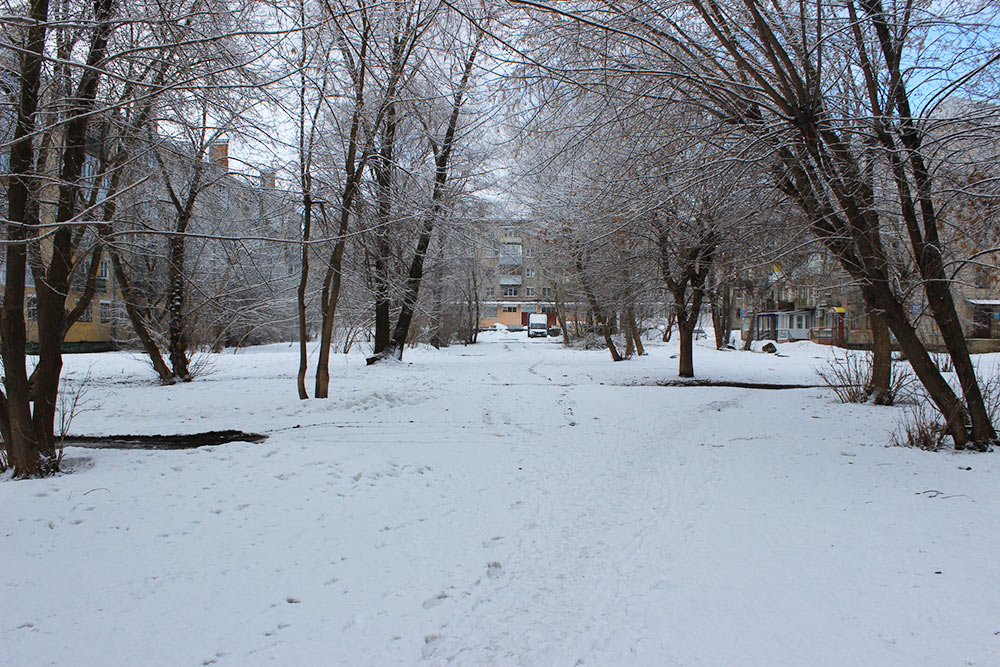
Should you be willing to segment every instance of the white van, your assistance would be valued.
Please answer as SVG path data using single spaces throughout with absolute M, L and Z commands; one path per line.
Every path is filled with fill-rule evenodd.
M 528 337 L 546 337 L 548 334 L 548 319 L 546 314 L 542 313 L 533 313 L 529 315 L 528 324 Z

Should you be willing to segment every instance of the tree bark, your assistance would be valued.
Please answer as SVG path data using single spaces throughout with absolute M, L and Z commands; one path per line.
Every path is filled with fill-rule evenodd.
M 693 354 L 693 332 L 695 328 L 695 322 L 687 318 L 682 318 L 678 317 L 679 356 L 678 373 L 679 377 L 689 378 L 694 377 Z
M 560 292 L 557 286 L 554 293 L 554 299 L 557 317 L 562 331 L 563 345 L 567 347 L 570 345 L 569 329 L 567 323 L 565 307 L 561 300 Z
M 186 241 L 182 234 L 186 232 L 187 220 L 179 221 L 177 228 L 179 234 L 168 239 L 169 266 L 169 279 L 167 305 L 168 323 L 168 353 L 174 376 L 178 379 L 186 382 L 191 380 L 188 357 L 188 338 L 185 323 L 186 281 L 185 268 Z
M 732 288 L 727 285 L 720 285 L 714 290 L 711 302 L 711 309 L 716 345 L 717 349 L 723 349 L 729 345 L 729 332 L 732 327 Z
M 872 339 L 872 375 L 869 383 L 865 390 L 875 405 L 890 405 L 894 402 L 891 390 L 892 368 L 891 339 L 888 327 L 883 317 L 876 311 L 869 311 L 869 322 Z
M 635 347 L 634 340 L 631 329 L 628 324 L 627 307 L 626 312 L 622 315 L 625 320 L 622 328 L 625 334 L 625 346 L 624 359 L 630 359 L 635 353 Z
M 373 162 L 376 185 L 376 217 L 374 267 L 373 277 L 374 289 L 375 332 L 373 353 L 377 355 L 385 352 L 391 341 L 391 306 L 389 296 L 390 283 L 389 272 L 390 250 L 388 236 L 389 226 L 392 219 L 392 196 L 395 140 L 398 123 L 394 89 L 388 92 L 391 96 L 387 109 L 385 125 L 377 160 Z
M 302 175 L 303 187 L 303 217 L 302 240 L 300 254 L 300 275 L 297 290 L 297 320 L 299 343 L 299 363 L 297 375 L 297 388 L 299 399 L 304 400 L 309 398 L 305 383 L 308 366 L 308 354 L 307 350 L 308 330 L 306 299 L 308 286 L 309 268 L 309 244 L 311 232 L 312 216 L 311 180 L 304 171 Z
M 673 329 L 676 323 L 676 309 L 671 305 L 667 317 L 667 321 L 661 340 L 664 342 L 670 342 L 672 335 Z
M 644 346 L 641 339 L 641 334 L 636 322 L 635 316 L 634 307 L 630 307 L 628 315 L 628 326 L 635 343 L 637 356 L 644 356 L 645 354 Z
M 31 0 L 28 11 L 32 21 L 27 31 L 19 76 L 20 90 L 14 139 L 10 151 L 10 180 L 8 192 L 8 219 L 16 224 L 5 225 L 8 244 L 6 249 L 4 296 L 0 309 L 0 342 L 3 360 L 5 396 L 1 396 L 2 424 L 8 465 L 12 467 L 16 477 L 38 477 L 52 470 L 53 462 L 43 457 L 31 417 L 30 389 L 26 365 L 26 324 L 24 315 L 27 256 L 28 229 L 37 225 L 37 217 L 32 215 L 32 201 L 37 195 L 38 181 L 32 171 L 34 153 L 32 140 L 34 132 L 48 9 L 48 0 Z
M 162 384 L 167 385 L 175 384 L 176 379 L 173 373 L 164 361 L 160 352 L 139 309 L 130 280 L 125 270 L 117 249 L 111 248 L 110 253 L 114 273 L 123 296 L 127 315 L 139 340 Z

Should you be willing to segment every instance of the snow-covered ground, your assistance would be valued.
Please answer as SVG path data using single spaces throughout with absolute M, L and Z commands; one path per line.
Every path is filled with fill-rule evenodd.
M 0 665 L 413 665 L 1000 665 L 1000 473 L 996 454 L 929 453 L 886 446 L 898 409 L 838 404 L 826 388 L 779 390 L 654 386 L 676 376 L 675 344 L 651 344 L 649 356 L 613 365 L 605 351 L 566 351 L 554 339 L 528 340 L 523 333 L 488 332 L 476 346 L 407 351 L 405 363 L 366 367 L 361 353 L 335 357 L 330 400 L 298 401 L 295 391 L 296 350 L 284 344 L 214 356 L 212 373 L 186 386 L 157 387 L 143 361 L 130 354 L 78 355 L 65 359 L 70 380 L 90 375 L 85 406 L 71 425 L 74 434 L 184 433 L 233 428 L 269 434 L 267 441 L 176 451 L 66 450 L 66 474 L 51 479 L 0 483 Z M 811 384 L 830 349 L 800 342 L 779 346 L 783 356 L 696 348 L 695 369 L 701 378 Z

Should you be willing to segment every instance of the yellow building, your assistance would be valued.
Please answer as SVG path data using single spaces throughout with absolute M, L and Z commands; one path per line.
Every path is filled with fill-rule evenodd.
M 101 260 L 96 277 L 96 290 L 89 306 L 69 329 L 63 343 L 63 351 L 68 352 L 88 352 L 117 349 L 119 323 L 117 304 L 122 303 L 113 278 L 111 260 L 106 256 Z M 81 171 L 82 193 L 94 202 L 106 196 L 108 178 L 99 174 L 98 146 L 95 141 L 89 139 Z M 39 341 L 37 302 L 33 277 L 29 269 L 26 276 L 25 303 L 26 335 L 29 353 L 36 351 Z M 66 308 L 69 312 L 76 306 L 84 288 L 84 282 L 88 267 L 86 263 L 78 269 L 66 301 Z M 43 201 L 54 202 L 58 199 L 57 186 L 54 182 L 47 185 L 43 195 Z M 54 204 L 50 203 L 41 208 L 41 216 L 44 221 L 51 222 L 55 214 Z M 41 245 L 41 252 L 46 256 L 51 249 L 44 240 Z M 86 262 L 90 253 L 83 253 L 80 260 Z M 0 272 L 0 289 L 4 281 Z
M 119 324 L 118 319 L 118 308 L 121 298 L 115 287 L 111 272 L 111 263 L 109 258 L 103 258 L 98 269 L 96 291 L 88 307 L 70 328 L 64 340 L 63 347 L 64 352 L 91 352 L 112 350 L 117 348 Z M 25 311 L 28 347 L 29 351 L 36 349 L 38 344 L 37 305 L 33 282 L 29 273 L 25 301 Z M 70 292 L 66 305 L 68 312 L 76 306 L 83 290 Z

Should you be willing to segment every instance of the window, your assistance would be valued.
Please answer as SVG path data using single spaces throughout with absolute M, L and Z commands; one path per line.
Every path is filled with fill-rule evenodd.
M 533 287 L 526 287 L 525 290 L 525 296 L 528 297 L 534 297 L 535 295 L 535 288 Z
M 34 321 L 38 319 L 37 300 L 37 296 L 33 295 L 27 295 L 25 299 L 26 309 L 26 316 L 27 320 Z
M 551 298 L 552 294 L 552 288 L 550 287 L 543 287 L 541 293 L 543 298 Z
M 517 306 L 502 306 L 502 312 L 515 313 L 517 312 Z
M 111 264 L 110 259 L 105 258 L 100 261 L 96 278 L 96 289 L 105 293 L 110 291 L 110 280 Z
M 860 314 L 856 311 L 847 310 L 846 317 L 848 329 L 856 329 L 861 328 L 860 321 Z
M 525 277 L 531 278 L 535 277 L 535 272 L 533 268 L 526 268 L 525 271 Z
M 519 292 L 519 287 L 503 287 L 503 297 L 514 297 L 518 296 Z
M 84 161 L 82 165 L 80 174 L 82 179 L 86 181 L 91 181 L 88 185 L 93 185 L 93 180 L 97 174 L 98 166 L 98 157 L 90 153 L 85 153 L 84 157 Z
M 524 249 L 524 256 L 528 258 L 534 257 L 533 256 L 533 247 L 529 247 Z
M 495 289 L 492 287 L 488 287 L 484 289 L 484 299 L 493 299 L 495 295 Z
M 100 322 L 105 323 L 111 322 L 112 318 L 112 304 L 107 301 L 101 301 L 99 305 L 99 312 Z
M 92 322 L 92 307 L 90 303 L 87 303 L 86 307 L 82 311 L 78 319 L 79 322 Z M 79 301 L 77 303 L 79 306 Z

